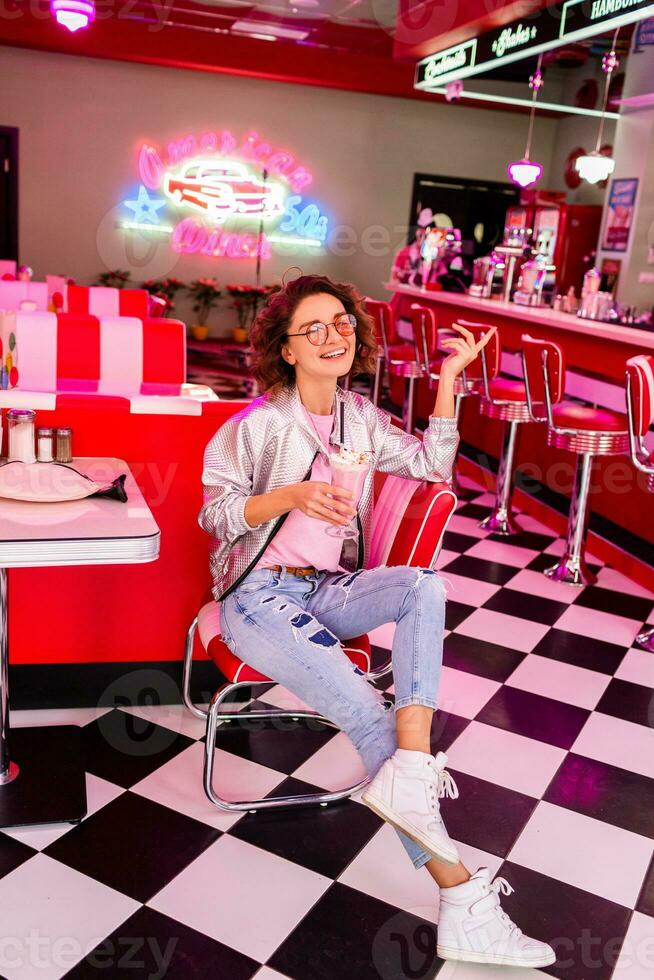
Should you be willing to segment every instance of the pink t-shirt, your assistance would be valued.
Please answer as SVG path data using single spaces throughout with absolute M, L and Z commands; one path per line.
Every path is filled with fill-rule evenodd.
M 324 531 L 333 525 L 319 519 L 310 517 L 296 507 L 288 513 L 286 519 L 255 567 L 259 568 L 277 564 L 295 566 L 314 566 L 319 570 L 336 571 L 340 569 L 339 560 L 344 540 L 328 536 Z M 328 451 L 330 435 L 333 427 L 334 415 L 324 416 L 307 412 L 323 444 Z M 309 479 L 331 484 L 331 470 L 328 462 L 322 454 L 318 454 L 313 464 Z

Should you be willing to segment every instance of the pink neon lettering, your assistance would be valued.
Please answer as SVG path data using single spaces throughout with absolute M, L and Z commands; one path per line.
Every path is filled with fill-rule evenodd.
M 144 143 L 139 150 L 138 163 L 139 176 L 142 183 L 146 188 L 154 190 L 160 186 L 164 171 L 164 164 L 155 148 Z
M 173 232 L 171 240 L 171 246 L 176 252 L 185 253 L 193 253 L 201 251 L 206 243 L 207 237 L 207 233 L 205 229 L 191 218 L 187 218 L 178 223 Z
M 217 134 L 214 132 L 207 132 L 202 135 L 200 139 L 200 148 L 202 151 L 213 152 L 217 152 L 218 142 Z
M 268 169 L 273 174 L 285 175 L 287 171 L 292 167 L 295 161 L 293 156 L 284 152 L 276 152 L 269 157 L 268 162 Z
M 256 236 L 245 233 L 231 233 L 216 231 L 209 232 L 198 222 L 191 218 L 186 218 L 179 222 L 173 233 L 171 243 L 173 250 L 180 253 L 199 253 L 212 256 L 226 256 L 236 259 L 256 256 L 258 249 L 258 241 Z M 271 257 L 271 246 L 264 235 L 261 242 L 260 254 L 262 258 L 267 259 Z
M 288 178 L 293 190 L 297 193 L 313 182 L 313 176 L 304 167 L 298 167 Z
M 235 149 L 237 145 L 237 141 L 229 130 L 223 130 L 220 135 L 220 153 L 223 155 L 231 154 Z

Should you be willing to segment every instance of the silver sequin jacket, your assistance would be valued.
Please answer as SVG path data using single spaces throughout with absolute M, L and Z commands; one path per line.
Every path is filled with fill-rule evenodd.
M 285 520 L 286 514 L 253 527 L 245 521 L 244 510 L 248 496 L 261 494 L 308 479 L 317 453 L 326 451 L 304 413 L 297 385 L 274 387 L 227 420 L 214 435 L 205 449 L 202 476 L 204 502 L 198 517 L 199 525 L 214 538 L 210 553 L 210 570 L 214 581 L 213 594 L 217 601 L 224 599 L 250 571 Z M 365 566 L 369 552 L 373 505 L 373 474 L 375 469 L 415 480 L 443 481 L 450 478 L 459 438 L 455 418 L 431 418 L 421 440 L 391 424 L 391 417 L 357 392 L 345 390 L 337 386 L 335 394 L 335 420 L 329 443 L 373 453 L 373 466 L 366 480 L 358 506 L 359 538 L 352 543 L 345 541 L 340 566 L 351 571 Z M 343 405 L 344 433 L 340 433 L 341 401 Z

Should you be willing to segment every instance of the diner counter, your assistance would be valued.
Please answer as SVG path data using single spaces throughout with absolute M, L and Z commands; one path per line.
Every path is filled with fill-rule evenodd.
M 517 379 L 522 377 L 521 349 L 523 333 L 558 343 L 564 354 L 566 369 L 565 396 L 621 413 L 625 412 L 625 365 L 628 358 L 638 354 L 654 354 L 654 331 L 583 319 L 547 308 L 528 307 L 499 300 L 474 297 L 461 293 L 431 290 L 395 283 L 385 283 L 385 289 L 393 294 L 390 300 L 400 336 L 411 340 L 411 308 L 416 303 L 434 309 L 438 327 L 446 329 L 457 320 L 471 320 L 497 326 L 502 349 L 501 371 L 503 375 Z M 646 480 L 625 457 L 607 457 L 597 461 L 594 469 L 593 512 L 647 541 L 654 542 L 651 514 L 653 498 L 647 491 Z M 570 496 L 573 456 L 567 452 L 547 446 L 544 427 L 539 425 L 523 425 L 521 429 L 516 461 L 519 467 L 527 467 L 537 480 L 566 497 Z M 481 415 L 474 399 L 467 399 L 460 425 L 462 438 L 479 461 L 498 456 L 502 439 L 501 423 Z M 422 380 L 416 387 L 416 410 L 418 418 L 426 419 L 433 409 L 435 389 Z M 391 401 L 399 406 L 404 402 L 404 380 L 393 377 L 390 382 Z M 623 483 L 619 492 L 612 488 L 616 472 L 623 475 Z M 561 480 L 561 472 L 569 473 L 570 480 Z

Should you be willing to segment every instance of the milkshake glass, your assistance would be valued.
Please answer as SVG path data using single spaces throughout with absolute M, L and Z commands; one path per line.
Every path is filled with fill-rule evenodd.
M 332 481 L 332 485 L 340 487 L 351 491 L 354 496 L 350 503 L 356 507 L 361 495 L 366 478 L 371 466 L 369 454 L 363 452 L 359 453 L 341 446 L 339 451 L 330 453 L 330 465 Z M 330 536 L 343 539 L 356 538 L 359 534 L 355 514 L 348 525 L 338 526 L 328 525 L 325 532 Z

